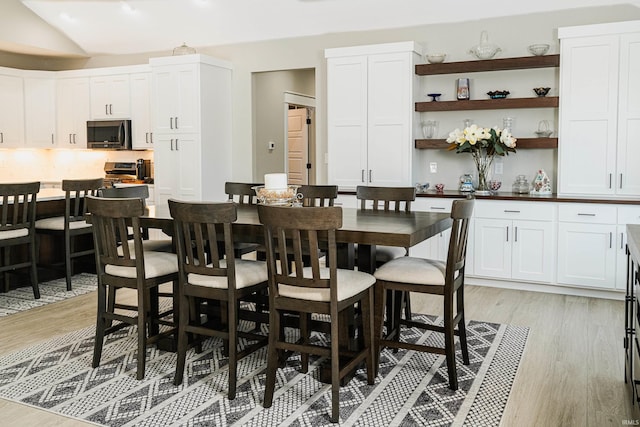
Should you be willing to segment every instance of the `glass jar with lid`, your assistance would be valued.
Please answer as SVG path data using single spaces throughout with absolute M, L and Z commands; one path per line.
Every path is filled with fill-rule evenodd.
M 530 185 L 525 175 L 518 175 L 513 185 L 512 190 L 515 193 L 522 194 L 526 194 L 530 192 Z

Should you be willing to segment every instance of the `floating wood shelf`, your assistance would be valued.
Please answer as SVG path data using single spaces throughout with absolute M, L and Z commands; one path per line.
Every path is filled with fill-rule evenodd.
M 545 55 L 543 56 L 534 56 L 484 60 L 465 61 L 435 64 L 419 64 L 415 66 L 415 74 L 423 76 L 428 75 L 478 72 L 489 71 L 512 70 L 538 68 L 559 67 L 560 60 L 558 55 Z
M 559 97 L 547 97 L 499 99 L 471 100 L 443 101 L 415 102 L 415 112 L 451 111 L 474 110 L 508 109 L 519 108 L 549 108 L 558 107 L 559 103 Z
M 558 148 L 558 138 L 517 138 L 516 146 L 516 150 L 521 149 L 546 148 Z M 451 145 L 444 139 L 417 139 L 415 142 L 415 149 L 445 149 Z

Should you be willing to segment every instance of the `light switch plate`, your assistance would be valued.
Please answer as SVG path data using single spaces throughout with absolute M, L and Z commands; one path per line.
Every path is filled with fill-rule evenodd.
M 430 172 L 433 173 L 437 173 L 437 162 L 431 162 L 430 165 Z
M 494 173 L 498 175 L 504 174 L 503 173 L 503 162 L 501 161 L 496 161 L 494 164 Z

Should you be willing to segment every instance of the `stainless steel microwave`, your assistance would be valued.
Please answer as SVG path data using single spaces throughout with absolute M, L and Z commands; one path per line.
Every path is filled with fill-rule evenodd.
M 131 124 L 131 120 L 99 120 L 97 121 L 87 121 L 87 148 L 94 149 L 132 150 Z

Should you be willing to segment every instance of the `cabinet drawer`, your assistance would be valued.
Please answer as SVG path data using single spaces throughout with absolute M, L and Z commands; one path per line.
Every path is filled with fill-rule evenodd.
M 618 206 L 618 217 L 617 224 L 640 224 L 640 206 Z
M 412 206 L 412 210 L 419 211 L 437 212 L 450 213 L 454 199 L 439 198 L 427 197 L 422 198 L 416 198 L 416 199 Z
M 616 206 L 593 204 L 566 203 L 568 204 L 559 204 L 559 221 L 564 222 L 592 223 L 615 224 L 617 219 L 617 210 Z
M 474 209 L 475 211 L 474 216 L 478 218 L 488 218 L 505 219 L 528 220 L 551 221 L 555 218 L 555 211 L 556 207 L 554 203 L 546 202 L 536 202 L 482 201 L 477 201 Z

